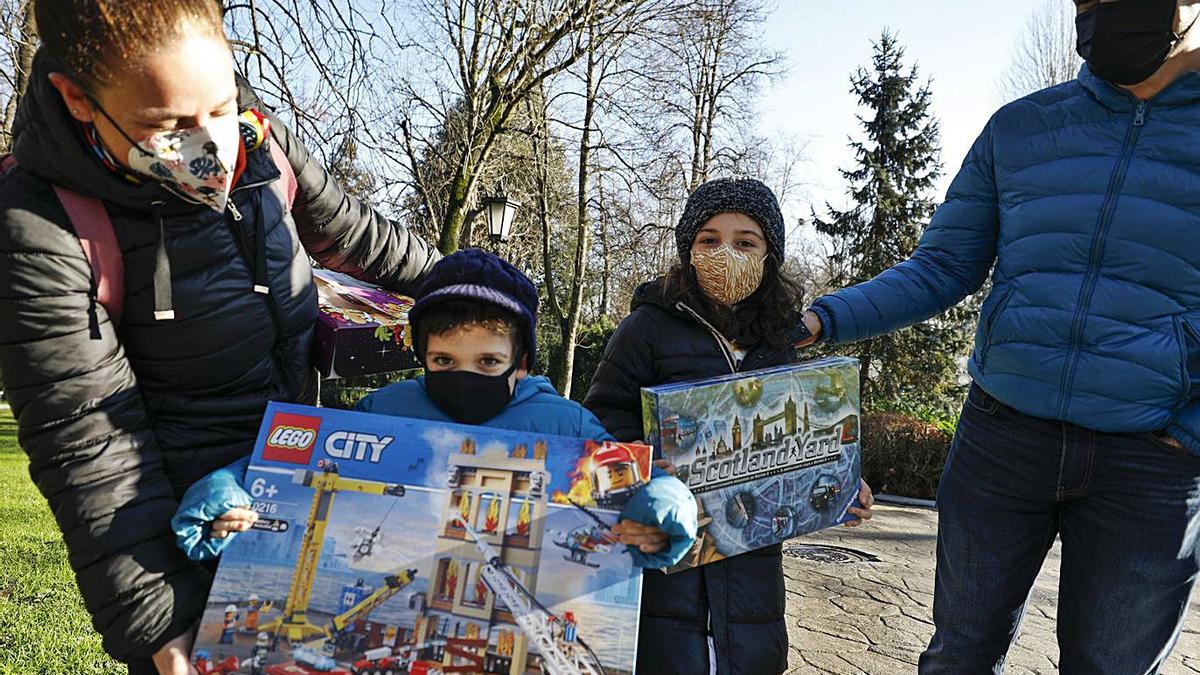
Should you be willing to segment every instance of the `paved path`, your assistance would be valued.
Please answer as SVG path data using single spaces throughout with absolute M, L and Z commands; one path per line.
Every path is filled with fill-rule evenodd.
M 932 633 L 931 613 L 936 532 L 936 511 L 911 507 L 877 506 L 877 515 L 870 526 L 854 529 L 839 528 L 792 541 L 787 545 L 816 544 L 846 547 L 877 556 L 881 561 L 840 564 L 824 563 L 784 556 L 784 572 L 787 579 L 790 646 L 789 673 L 809 675 L 817 673 L 886 675 L 916 673 L 916 661 Z M 1057 673 L 1058 651 L 1054 632 L 1060 555 L 1057 543 L 1050 553 L 1035 586 L 1020 637 L 1010 653 L 1007 673 L 1019 675 Z M 1185 630 L 1164 673 L 1170 675 L 1200 673 L 1200 603 L 1194 600 Z

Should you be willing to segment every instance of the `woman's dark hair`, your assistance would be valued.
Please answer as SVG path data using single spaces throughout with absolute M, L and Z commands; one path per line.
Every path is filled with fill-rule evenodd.
M 672 267 L 664 279 L 663 294 L 665 298 L 674 302 L 681 301 L 708 321 L 729 340 L 747 347 L 763 344 L 780 350 L 791 343 L 791 336 L 803 315 L 804 287 L 784 272 L 774 255 L 766 255 L 763 278 L 758 288 L 747 298 L 733 307 L 722 305 L 711 300 L 701 289 L 692 266 L 681 262 Z
M 35 0 L 35 20 L 44 50 L 56 66 L 62 67 L 88 92 L 94 94 L 113 79 L 129 61 L 156 51 L 166 40 L 180 36 L 187 26 L 209 31 L 215 36 L 224 37 L 222 3 L 215 0 Z

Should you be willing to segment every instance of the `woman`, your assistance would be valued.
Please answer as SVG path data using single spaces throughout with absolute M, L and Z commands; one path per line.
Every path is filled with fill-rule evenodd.
M 327 267 L 405 292 L 439 256 L 424 242 L 344 193 L 277 118 L 256 113 L 253 92 L 237 86 L 218 2 L 205 0 L 38 0 L 34 9 L 43 43 L 14 127 L 14 167 L 0 179 L 0 362 L 32 476 L 57 516 L 88 609 L 109 653 L 138 672 L 186 673 L 190 634 L 204 607 L 211 576 L 176 550 L 168 524 L 177 499 L 195 479 L 250 452 L 267 400 L 315 402 L 311 349 L 317 302 L 306 252 Z M 97 297 L 97 282 L 55 188 L 99 200 L 114 229 L 124 268 L 123 314 L 115 321 Z M 287 156 L 283 174 L 297 183 L 294 206 L 271 154 L 272 143 Z

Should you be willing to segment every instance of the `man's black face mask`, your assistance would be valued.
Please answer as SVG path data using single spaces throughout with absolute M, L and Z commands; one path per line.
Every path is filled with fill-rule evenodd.
M 1101 3 L 1094 8 L 1077 16 L 1077 50 L 1094 74 L 1103 79 L 1119 85 L 1132 85 L 1144 81 L 1160 68 L 1187 31 L 1176 33 L 1174 29 L 1178 0 L 1122 0 L 1118 2 Z

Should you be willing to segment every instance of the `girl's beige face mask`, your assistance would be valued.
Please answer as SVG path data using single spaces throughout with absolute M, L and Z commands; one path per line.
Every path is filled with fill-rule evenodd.
M 700 287 L 709 298 L 724 305 L 735 305 L 751 295 L 759 286 L 763 278 L 765 257 L 756 253 L 737 250 L 727 243 L 713 249 L 695 250 L 691 251 L 691 264 L 695 270 Z

